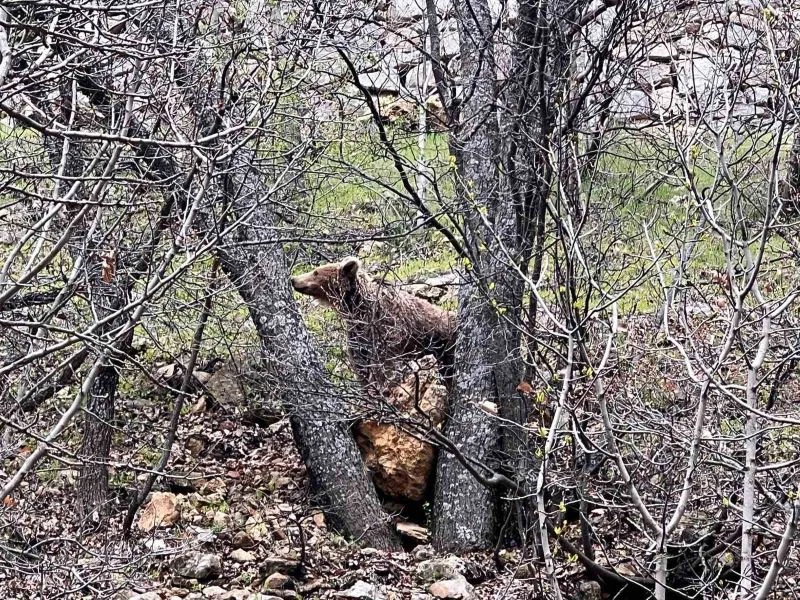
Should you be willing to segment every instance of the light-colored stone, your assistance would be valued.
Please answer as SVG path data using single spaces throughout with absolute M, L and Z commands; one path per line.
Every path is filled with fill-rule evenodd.
M 221 600 L 247 600 L 252 594 L 251 590 L 241 589 L 237 589 L 226 592 L 223 596 Z
M 383 93 L 391 93 L 395 94 L 399 92 L 401 87 L 398 75 L 395 71 L 388 67 L 377 71 L 358 74 L 359 84 L 369 91 Z
M 217 577 L 221 572 L 222 564 L 219 555 L 208 553 L 194 552 L 194 551 L 175 557 L 171 563 L 171 567 L 175 574 L 188 579 L 194 579 L 203 580 Z
M 171 527 L 181 519 L 180 506 L 178 497 L 174 494 L 167 492 L 155 492 L 143 510 L 138 521 L 138 527 L 141 531 L 148 532 L 157 527 Z
M 335 596 L 339 598 L 349 598 L 359 600 L 384 600 L 385 594 L 373 585 L 358 579 L 350 588 L 336 593 Z
M 424 543 L 428 541 L 430 533 L 428 529 L 420 525 L 409 522 L 399 522 L 395 525 L 397 532 L 404 536 Z
M 432 545 L 426 544 L 415 547 L 412 551 L 412 556 L 417 560 L 427 560 L 431 559 L 435 557 L 435 551 Z
M 128 600 L 163 600 L 160 594 L 154 591 L 150 591 L 143 593 L 139 594 L 135 594 L 131 596 L 128 596 Z
M 462 575 L 466 570 L 466 565 L 462 559 L 451 555 L 451 556 L 429 559 L 417 564 L 416 573 L 417 578 L 423 582 L 428 583 L 448 579 L 454 579 Z
M 257 559 L 254 554 L 246 550 L 239 548 L 237 548 L 230 553 L 230 558 L 236 562 L 241 563 L 246 563 L 253 562 Z
M 223 597 L 227 592 L 224 588 L 217 586 L 208 586 L 203 589 L 202 593 L 205 598 L 215 599 L 219 599 Z
M 284 589 L 289 582 L 291 578 L 281 573 L 274 573 L 269 575 L 265 581 L 262 589 L 271 590 L 279 590 Z
M 448 600 L 469 600 L 473 598 L 473 586 L 461 575 L 455 578 L 438 581 L 432 584 L 429 588 L 429 593 L 436 598 Z

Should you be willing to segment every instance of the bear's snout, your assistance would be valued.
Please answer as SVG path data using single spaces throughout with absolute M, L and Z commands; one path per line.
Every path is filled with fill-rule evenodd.
M 304 276 L 294 276 L 290 277 L 290 283 L 294 290 L 300 293 L 305 294 L 309 294 L 313 291 L 311 286 Z

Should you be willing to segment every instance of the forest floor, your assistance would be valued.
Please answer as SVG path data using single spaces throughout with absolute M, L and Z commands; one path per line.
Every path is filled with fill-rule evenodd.
M 461 557 L 460 561 L 437 556 L 429 545 L 408 543 L 407 552 L 389 553 L 357 546 L 328 530 L 324 517 L 310 502 L 306 472 L 295 450 L 287 418 L 253 420 L 241 406 L 223 405 L 210 410 L 203 400 L 188 408 L 180 423 L 167 472 L 154 489 L 158 498 L 139 511 L 128 540 L 121 534 L 124 515 L 134 490 L 147 475 L 146 464 L 154 464 L 173 403 L 152 401 L 142 412 L 142 400 L 122 399 L 119 414 L 138 414 L 138 421 L 124 423 L 124 438 L 114 444 L 112 488 L 115 493 L 109 526 L 101 529 L 75 520 L 74 495 L 75 470 L 53 463 L 45 464 L 23 483 L 5 507 L 0 520 L 0 534 L 12 543 L 0 547 L 0 597 L 7 599 L 102 598 L 153 600 L 180 598 L 198 599 L 351 598 L 377 599 L 430 598 L 430 585 L 454 568 L 467 578 L 472 598 L 543 598 L 541 572 L 532 565 L 526 565 L 514 550 L 500 551 L 501 570 L 492 552 Z M 578 567 L 570 576 L 580 577 Z

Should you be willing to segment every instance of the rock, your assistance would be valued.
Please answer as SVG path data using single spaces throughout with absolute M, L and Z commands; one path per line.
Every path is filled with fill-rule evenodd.
M 434 466 L 434 448 L 429 444 L 409 434 L 392 424 L 367 420 L 357 423 L 354 429 L 357 444 L 367 467 L 372 471 L 374 484 L 387 496 L 417 501 L 424 499 Z M 406 418 L 417 420 L 425 426 L 431 423 L 437 427 L 443 422 L 446 406 L 447 390 L 439 381 L 435 360 L 430 356 L 417 361 L 416 372 L 405 377 L 402 384 L 391 388 L 385 399 Z M 419 380 L 419 398 L 417 398 L 417 376 Z
M 149 591 L 151 592 L 147 592 L 139 594 L 135 594 L 126 598 L 129 600 L 161 600 L 161 595 L 154 591 Z
M 197 541 L 202 544 L 210 544 L 216 542 L 217 536 L 211 529 L 198 527 L 192 529 L 195 533 Z
M 204 479 L 202 473 L 196 471 L 192 472 L 176 473 L 167 481 L 171 491 L 175 493 L 187 493 L 197 492 L 200 482 Z
M 431 287 L 445 287 L 457 284 L 458 282 L 458 275 L 455 273 L 448 273 L 437 276 L 429 278 L 424 281 L 424 284 Z
M 431 559 L 435 557 L 435 551 L 431 544 L 421 545 L 414 548 L 412 552 L 412 556 L 417 560 L 427 560 Z
M 424 497 L 434 463 L 434 451 L 432 446 L 403 431 L 394 425 L 363 420 L 354 427 L 355 437 L 364 462 L 373 474 L 373 481 L 377 488 L 388 496 L 418 501 Z
M 531 579 L 536 577 L 536 573 L 533 567 L 530 563 L 525 563 L 517 567 L 514 573 L 514 579 Z
M 260 571 L 264 577 L 275 573 L 290 574 L 297 574 L 301 569 L 301 565 L 299 561 L 286 559 L 279 557 L 267 557 L 260 562 Z
M 426 583 L 435 582 L 440 580 L 453 579 L 463 575 L 467 568 L 466 563 L 461 559 L 452 555 L 450 556 L 426 560 L 418 564 L 416 570 L 416 575 L 419 580 Z
M 380 551 L 375 548 L 369 547 L 365 547 L 360 550 L 360 554 L 364 556 L 373 556 L 381 553 L 380 552 Z
M 249 516 L 247 519 L 244 526 L 246 535 L 255 541 L 259 541 L 269 537 L 270 533 L 269 525 L 260 517 Z
M 227 592 L 222 596 L 221 600 L 247 600 L 253 593 L 248 590 L 241 589 L 237 590 L 232 590 Z
M 176 523 L 180 518 L 181 514 L 178 499 L 175 494 L 167 492 L 155 492 L 148 503 L 145 507 L 138 521 L 138 528 L 144 532 L 150 532 L 156 527 L 170 527 Z
M 424 543 L 429 540 L 429 533 L 428 529 L 414 523 L 406 522 L 398 522 L 395 526 L 396 530 L 403 536 Z M 430 554 L 432 555 L 426 558 L 432 558 L 435 554 Z
M 350 598 L 360 600 L 383 600 L 386 596 L 373 585 L 358 579 L 351 587 L 346 590 L 341 591 L 335 594 L 336 597 L 343 598 Z
M 276 572 L 268 576 L 264 582 L 263 589 L 270 590 L 277 590 L 284 589 L 290 581 L 289 577 L 281 573 Z
M 167 545 L 165 540 L 158 538 L 149 538 L 143 541 L 143 546 L 149 550 L 154 553 L 159 553 L 167 551 Z
M 223 530 L 229 528 L 231 524 L 231 520 L 230 515 L 222 511 L 216 510 L 212 512 L 212 525 L 215 529 L 219 530 Z
M 312 517 L 315 525 L 321 529 L 325 529 L 326 527 L 325 515 L 321 512 L 315 512 Z
M 273 595 L 284 600 L 302 600 L 302 597 L 296 591 L 292 590 L 274 590 Z
M 467 600 L 473 598 L 473 586 L 462 576 L 460 575 L 455 578 L 438 581 L 432 584 L 429 588 L 429 593 L 437 598 L 452 600 Z
M 229 556 L 234 561 L 239 563 L 243 563 L 254 562 L 256 558 L 254 554 L 243 549 L 239 548 L 232 551 Z
M 226 364 L 213 373 L 208 374 L 207 381 L 201 381 L 214 398 L 223 405 L 232 406 L 246 406 L 245 395 L 242 385 L 242 378 L 237 371 L 234 364 Z M 199 378 L 200 372 L 195 372 L 195 376 Z
M 171 564 L 172 570 L 178 575 L 185 578 L 202 580 L 216 578 L 221 572 L 221 560 L 218 555 L 209 553 L 193 552 L 188 552 L 187 554 L 176 557 Z
M 600 600 L 602 597 L 602 589 L 600 584 L 595 581 L 583 581 L 579 587 L 579 597 L 583 600 Z
M 209 586 L 202 589 L 202 594 L 205 598 L 209 598 L 216 599 L 221 598 L 227 594 L 227 590 L 218 586 Z
M 205 440 L 200 436 L 190 436 L 186 441 L 184 445 L 186 449 L 192 456 L 197 457 L 204 451 L 206 444 Z
M 245 531 L 239 531 L 234 534 L 231 543 L 234 548 L 240 548 L 248 549 L 254 547 L 256 544 L 255 540 Z

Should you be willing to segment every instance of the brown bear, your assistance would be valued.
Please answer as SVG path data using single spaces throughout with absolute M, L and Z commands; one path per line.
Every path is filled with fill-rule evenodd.
M 345 322 L 348 338 L 348 343 L 354 370 L 369 391 L 381 394 L 394 378 L 394 370 L 397 366 L 430 354 L 434 355 L 445 378 L 450 378 L 452 371 L 456 324 L 455 315 L 411 294 L 373 280 L 365 272 L 358 257 L 346 257 L 339 263 L 322 265 L 305 274 L 290 278 L 293 288 L 300 293 L 310 296 L 333 308 Z

